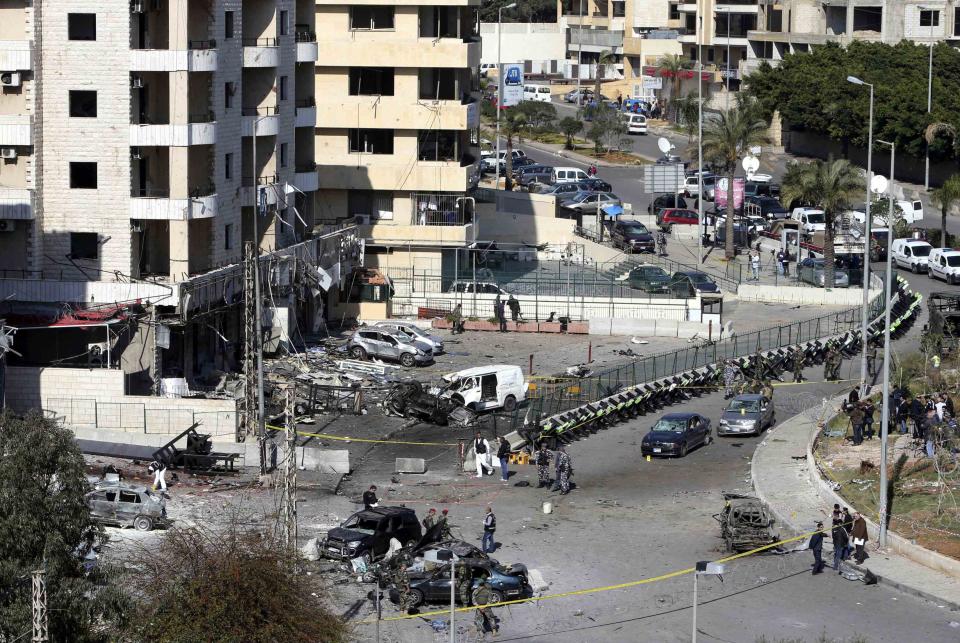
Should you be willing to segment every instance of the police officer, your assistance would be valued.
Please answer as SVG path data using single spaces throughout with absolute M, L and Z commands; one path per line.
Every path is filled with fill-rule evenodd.
M 805 355 L 803 349 L 799 347 L 794 349 L 792 366 L 793 372 L 794 382 L 802 382 L 804 378 L 803 379 L 802 371 L 805 365 Z
M 545 442 L 541 442 L 539 450 L 535 453 L 535 462 L 537 466 L 538 478 L 538 488 L 549 487 L 550 483 L 549 465 L 554 455 L 547 448 Z
M 877 344 L 876 340 L 871 340 L 868 345 L 867 356 L 867 363 L 868 373 L 872 376 L 876 374 L 877 370 L 876 366 L 877 362 Z
M 566 495 L 570 490 L 570 478 L 572 474 L 572 461 L 570 457 L 565 451 L 565 447 L 561 445 L 558 449 L 557 460 L 558 480 L 561 494 Z

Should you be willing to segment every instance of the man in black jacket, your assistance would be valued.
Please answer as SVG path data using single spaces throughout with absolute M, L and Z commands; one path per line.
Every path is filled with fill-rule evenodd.
M 840 564 L 844 557 L 849 541 L 849 537 L 842 523 L 835 522 L 831 532 L 831 535 L 834 551 L 833 570 L 840 572 Z
M 376 495 L 377 488 L 375 485 L 371 485 L 368 490 L 364 492 L 362 498 L 365 510 L 367 510 L 378 506 L 378 499 Z
M 498 438 L 499 444 L 497 454 L 500 463 L 502 484 L 507 484 L 509 476 L 508 463 L 508 459 L 511 451 L 510 444 L 503 435 Z
M 822 573 L 824 565 L 822 558 L 822 552 L 824 536 L 822 532 L 823 526 L 823 522 L 817 522 L 817 531 L 811 536 L 809 548 L 812 550 L 814 558 L 814 562 L 812 574 L 816 575 Z

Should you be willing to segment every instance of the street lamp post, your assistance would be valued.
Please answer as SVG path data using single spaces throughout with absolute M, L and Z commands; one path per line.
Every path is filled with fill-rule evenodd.
M 703 263 L 703 239 L 705 232 L 703 205 L 704 196 L 703 175 L 703 146 L 702 142 L 703 130 L 703 115 L 702 82 L 703 71 L 702 58 L 702 15 L 700 15 L 700 6 L 698 2 L 697 7 L 698 30 L 697 49 L 698 99 L 698 265 Z
M 870 247 L 871 221 L 871 195 L 873 131 L 874 85 L 853 76 L 848 76 L 847 81 L 853 84 L 869 86 L 869 102 L 868 143 L 865 220 L 863 237 L 864 241 L 863 274 L 863 301 L 861 339 L 862 348 L 860 396 L 864 397 L 868 389 L 867 355 L 868 349 L 867 334 L 869 322 L 868 310 L 869 306 Z
M 583 11 L 583 0 L 579 0 L 579 5 L 578 28 L 577 32 L 578 40 L 578 54 L 576 70 L 576 94 L 578 107 L 583 104 L 581 91 L 580 79 L 582 59 L 582 33 Z
M 890 173 L 887 194 L 889 204 L 888 221 L 885 299 L 884 322 L 884 342 L 882 392 L 880 481 L 879 510 L 879 530 L 878 539 L 880 548 L 886 546 L 888 492 L 887 494 L 887 459 L 888 425 L 890 414 L 890 343 L 891 339 L 890 328 L 892 290 L 892 253 L 894 186 L 895 152 L 895 143 L 879 140 L 878 143 L 890 146 Z
M 930 8 L 922 6 L 917 6 L 919 12 L 930 11 L 930 36 L 928 66 L 928 83 L 927 110 L 928 116 L 932 111 L 932 74 L 933 54 L 935 44 L 933 26 L 934 28 L 933 13 L 935 11 L 939 12 L 939 9 Z M 925 190 L 929 190 L 929 175 L 930 167 L 929 142 L 925 142 L 925 173 L 924 186 Z
M 499 189 L 500 163 L 500 114 L 502 109 L 504 86 L 501 57 L 502 10 L 514 8 L 518 5 L 515 2 L 498 9 L 497 34 L 497 69 L 498 83 L 496 121 L 496 139 L 495 180 L 494 189 Z

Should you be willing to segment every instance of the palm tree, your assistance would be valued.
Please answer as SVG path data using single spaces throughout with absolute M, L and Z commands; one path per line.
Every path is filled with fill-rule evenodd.
M 514 136 L 521 137 L 527 126 L 527 120 L 525 114 L 511 110 L 508 110 L 503 116 L 501 120 L 501 127 L 503 135 L 507 138 L 506 167 L 505 175 L 506 185 L 512 186 L 512 177 L 513 161 L 512 163 L 513 139 Z
M 668 75 L 671 79 L 670 101 L 669 105 L 676 121 L 677 116 L 677 111 L 675 105 L 680 99 L 681 78 L 680 73 L 688 66 L 689 62 L 680 55 L 672 54 L 660 56 L 656 64 L 660 76 Z
M 581 131 L 583 127 L 583 123 L 578 119 L 571 117 L 564 117 L 558 124 L 559 128 L 566 138 L 565 148 L 569 150 L 574 149 L 573 137 Z
M 954 174 L 947 179 L 940 188 L 934 190 L 931 194 L 931 202 L 941 209 L 941 239 L 940 244 L 943 248 L 948 246 L 947 225 L 947 217 L 953 207 L 960 204 L 960 174 Z
M 849 203 L 863 194 L 865 187 L 865 179 L 862 171 L 845 159 L 835 159 L 831 158 L 827 161 L 815 161 L 807 164 L 791 163 L 782 181 L 781 196 L 784 202 L 802 202 L 814 204 L 824 211 L 825 230 L 824 235 L 825 287 L 832 288 L 834 284 L 835 267 L 834 262 L 834 227 L 837 217 L 847 208 Z
M 594 97 L 598 105 L 601 103 L 601 87 L 602 73 L 608 65 L 616 64 L 617 58 L 615 54 L 608 50 L 603 50 L 599 55 L 597 63 Z
M 733 259 L 735 255 L 734 236 L 734 210 L 733 183 L 738 161 L 748 148 L 766 142 L 767 122 L 761 118 L 756 103 L 748 99 L 739 100 L 732 109 L 722 112 L 704 125 L 702 146 L 704 158 L 724 167 L 727 180 L 727 203 L 725 253 L 727 259 Z
M 700 108 L 700 103 L 695 93 L 690 92 L 675 102 L 677 113 L 677 122 L 682 125 L 688 137 L 688 142 L 692 141 L 694 132 L 697 128 Z

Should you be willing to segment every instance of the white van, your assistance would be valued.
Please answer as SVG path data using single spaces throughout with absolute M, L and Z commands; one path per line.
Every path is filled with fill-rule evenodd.
M 441 376 L 446 385 L 440 394 L 471 410 L 477 411 L 499 409 L 509 412 L 513 411 L 525 398 L 527 387 L 520 367 L 512 365 L 490 365 L 468 369 Z
M 931 250 L 928 260 L 927 269 L 929 277 L 942 279 L 949 284 L 954 285 L 960 284 L 960 249 L 946 248 L 935 248 Z
M 895 205 L 899 207 L 902 213 L 903 220 L 910 225 L 922 220 L 924 215 L 922 202 L 918 200 L 914 201 L 900 200 L 896 200 Z M 886 227 L 889 223 L 886 221 L 889 210 L 889 205 L 885 198 L 881 198 L 877 204 L 871 205 L 872 226 L 880 225 Z M 853 213 L 853 218 L 860 223 L 863 224 L 865 220 L 866 204 L 860 204 L 855 209 Z
M 927 272 L 928 259 L 933 246 L 925 241 L 911 238 L 902 238 L 893 240 L 891 249 L 893 260 L 897 267 L 908 269 L 915 273 Z
M 628 134 L 638 134 L 645 135 L 648 133 L 646 116 L 634 113 L 626 113 L 624 117 L 627 128 Z
M 577 182 L 590 178 L 584 170 L 572 167 L 555 167 L 551 174 L 550 183 L 555 184 Z
M 796 207 L 792 213 L 791 218 L 799 223 L 800 227 L 806 235 L 811 235 L 817 232 L 825 232 L 825 214 L 823 210 L 819 209 L 803 207 Z
M 551 102 L 551 94 L 550 87 L 546 85 L 529 84 L 523 86 L 523 100 L 527 100 L 545 102 Z

